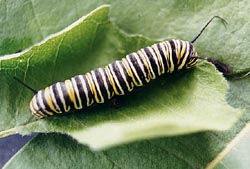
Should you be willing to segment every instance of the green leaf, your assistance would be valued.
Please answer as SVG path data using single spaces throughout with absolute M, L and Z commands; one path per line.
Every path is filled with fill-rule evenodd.
M 208 19 L 215 15 L 221 16 L 229 22 L 227 30 L 220 22 L 214 21 L 195 44 L 198 52 L 203 56 L 215 58 L 233 67 L 235 73 L 249 71 L 249 34 L 249 4 L 247 0 L 237 1 L 151 1 L 141 3 L 141 1 L 112 1 L 110 16 L 113 22 L 119 29 L 128 34 L 138 34 L 155 39 L 165 39 L 176 38 L 190 40 L 197 34 Z M 108 157 L 122 168 L 149 168 L 189 168 L 203 168 L 216 158 L 219 153 L 227 146 L 250 120 L 249 111 L 247 111 L 232 129 L 225 132 L 203 132 L 198 134 L 164 139 L 159 140 L 173 140 L 163 143 L 156 140 L 155 145 L 161 145 L 160 149 L 152 146 L 151 141 L 129 144 L 123 151 L 118 148 L 110 152 Z M 17 2 L 7 1 L 0 1 L 0 54 L 14 53 L 42 40 L 37 28 L 41 27 L 44 37 L 53 33 L 57 32 L 104 2 L 99 0 L 89 2 L 77 0 L 72 3 L 68 1 L 54 2 L 41 0 L 31 1 L 22 0 Z M 81 166 L 83 160 L 86 168 L 93 163 L 93 159 L 101 160 L 100 156 L 94 154 L 86 163 L 84 158 L 74 157 L 90 152 L 84 148 L 80 148 L 73 143 L 69 143 L 65 137 L 56 135 L 42 135 L 31 143 L 42 147 L 33 151 L 29 144 L 12 161 L 16 168 L 26 162 L 26 167 L 19 168 L 29 168 L 33 162 L 39 161 L 38 167 L 45 165 L 40 162 L 47 158 L 49 150 L 60 150 L 60 155 L 49 153 L 54 157 L 53 164 L 59 167 L 69 157 L 73 162 L 70 166 Z M 0 87 L 1 98 L 6 98 L 0 100 L 2 120 L 0 122 L 1 131 L 10 134 L 20 130 L 20 125 L 27 123 L 25 130 L 37 128 L 37 122 L 31 123 L 27 119 L 31 117 L 27 109 L 27 103 L 33 95 L 14 81 L 8 76 L 1 80 Z M 249 86 L 250 78 L 230 81 L 230 89 L 227 93 L 228 101 L 231 105 L 249 110 L 250 100 Z M 125 38 L 117 38 L 112 45 L 105 45 L 109 48 L 120 44 L 118 51 L 107 63 L 139 48 L 154 43 L 143 38 L 135 37 L 125 43 L 128 37 L 122 34 Z M 25 81 L 38 89 L 42 88 L 58 80 L 64 80 L 60 72 L 59 76 L 44 78 L 38 74 L 30 77 Z M 47 131 L 56 126 L 69 127 L 58 121 L 54 120 L 52 124 L 39 121 L 40 127 Z M 157 87 L 157 83 L 167 83 L 173 79 L 173 83 L 185 74 L 181 74 L 166 80 L 158 79 L 162 82 L 155 82 Z M 40 73 L 47 75 L 43 68 L 48 68 L 46 61 L 40 68 Z M 98 52 L 102 48 L 96 44 L 91 52 Z M 4 74 L 13 74 L 12 70 L 7 67 Z M 10 91 L 14 89 L 18 91 L 25 90 L 21 95 Z M 90 65 L 96 63 L 92 61 L 87 62 L 86 66 L 92 69 Z M 33 7 L 36 15 L 32 15 L 32 5 L 28 2 L 33 2 Z M 42 26 L 37 25 L 36 19 L 43 22 Z M 102 49 L 100 58 L 108 50 Z M 72 72 L 64 77 L 66 78 L 76 74 Z M 73 114 L 76 120 L 81 115 Z M 104 63 L 100 62 L 93 66 L 99 66 Z M 82 71 L 90 71 L 81 66 Z M 12 68 L 19 64 L 12 63 Z M 24 155 L 25 150 L 30 160 Z M 24 75 L 18 71 L 20 78 Z M 149 90 L 145 89 L 144 93 L 148 94 Z M 40 160 L 32 157 L 37 157 L 42 156 Z M 66 73 L 71 70 L 67 67 Z M 52 145 L 51 140 L 56 140 Z M 139 40 L 139 44 L 133 45 Z M 122 51 L 125 47 L 128 51 Z M 3 88 L 3 82 L 7 84 Z M 11 79 L 6 82 L 7 77 Z M 121 99 L 126 101 L 127 97 Z M 18 99 L 18 102 L 11 102 Z M 81 124 L 80 119 L 77 124 Z M 75 153 L 79 149 L 79 154 Z M 42 63 L 37 61 L 38 65 Z M 66 116 L 64 121 L 68 120 Z M 76 149 L 72 149 L 75 145 Z
M 55 134 L 40 135 L 35 138 L 22 149 L 5 167 L 5 169 L 18 168 L 54 168 L 59 165 L 62 168 L 88 168 L 120 168 L 127 169 L 164 168 L 206 168 L 212 168 L 211 162 L 215 156 L 216 158 L 213 164 L 219 163 L 218 168 L 247 168 L 249 163 L 249 159 L 247 155 L 249 152 L 247 148 L 249 147 L 249 124 L 242 133 L 232 140 L 238 140 L 241 141 L 236 144 L 229 143 L 226 147 L 230 147 L 232 152 L 220 153 L 219 149 L 223 148 L 224 140 L 231 140 L 228 136 L 229 132 L 220 133 L 206 132 L 191 135 L 148 140 L 120 146 L 103 151 L 94 152 L 86 147 L 78 143 L 67 136 Z M 227 155 L 226 159 L 221 162 L 217 158 L 217 154 L 224 156 Z M 46 159 L 46 163 L 40 163 Z M 59 162 L 58 164 L 54 162 Z
M 250 164 L 250 158 L 249 160 L 250 154 L 250 142 L 249 144 L 250 136 L 250 123 L 248 123 L 243 129 L 227 146 L 208 166 L 207 168 L 214 168 L 217 163 L 216 169 L 229 168 L 240 168 L 238 169 L 244 168 L 248 168 Z
M 102 4 L 108 3 L 109 1 L 92 0 L 87 3 L 81 0 L 77 0 L 72 3 L 68 1 L 59 1 L 35 0 L 36 1 L 19 0 L 18 2 L 11 0 L 0 0 L 0 55 L 15 53 L 23 50 L 46 38 L 48 36 L 61 30 L 75 21 L 79 18 L 85 15 L 94 9 Z
M 66 136 L 54 134 L 48 134 L 46 135 L 42 134 L 38 136 L 24 147 L 4 168 L 6 169 L 19 168 L 65 168 L 92 168 L 96 169 L 101 168 L 142 169 L 148 168 L 152 169 L 167 168 L 202 168 L 216 155 L 207 148 L 211 146 L 209 142 L 208 142 L 210 138 L 209 133 L 200 133 L 193 135 L 142 141 L 143 142 L 138 142 L 127 145 L 120 146 L 104 151 L 94 152 L 88 149 L 88 148 Z M 43 162 L 45 158 L 47 162 Z
M 90 147 L 99 149 L 114 145 L 143 139 L 168 135 L 175 135 L 207 130 L 224 130 L 229 128 L 237 119 L 239 115 L 239 111 L 229 106 L 225 100 L 225 93 L 227 89 L 227 83 L 211 64 L 205 63 L 201 63 L 195 69 L 168 77 L 163 77 L 149 85 L 130 94 L 125 97 L 120 97 L 121 107 L 118 109 L 112 108 L 108 103 L 89 110 L 83 110 L 79 114 L 34 121 L 35 120 L 24 121 L 31 118 L 28 107 L 30 95 L 24 96 L 29 92 L 20 89 L 19 97 L 24 101 L 20 104 L 19 100 L 12 99 L 12 103 L 17 103 L 17 107 L 7 109 L 5 113 L 12 114 L 11 120 L 14 116 L 17 122 L 26 124 L 20 125 L 15 125 L 15 128 L 9 129 L 13 124 L 9 123 L 10 119 L 5 118 L 4 122 L 2 135 L 17 131 L 26 134 L 33 132 L 57 132 L 66 133 L 72 136 L 82 143 L 88 144 Z M 134 51 L 135 44 L 141 45 L 142 38 L 126 36 L 122 34 L 109 23 L 108 18 L 108 7 L 104 6 L 85 17 L 81 18 L 77 21 L 62 31 L 54 35 L 41 43 L 22 53 L 3 57 L 1 61 L 1 69 L 3 73 L 12 76 L 19 76 L 26 81 L 31 81 L 30 85 L 36 88 L 43 88 L 38 86 L 43 86 L 58 81 L 55 79 L 64 79 L 73 75 L 88 71 L 111 61 L 119 58 L 129 51 Z M 5 86 L 8 87 L 9 82 L 19 88 L 23 87 L 18 83 L 14 83 L 13 79 L 9 78 Z M 149 43 L 145 38 L 144 42 Z M 39 77 L 39 79 L 33 80 L 34 78 Z
M 181 0 L 171 1 L 173 0 L 161 1 L 147 1 L 146 3 L 142 3 L 130 0 L 132 1 L 115 1 L 112 3 L 111 20 L 121 29 L 130 34 L 139 34 L 149 38 L 165 40 L 166 39 L 176 38 L 190 41 L 194 38 L 209 19 L 216 15 L 224 18 L 229 23 L 226 27 L 220 22 L 214 21 L 200 38 L 194 43 L 197 49 L 202 56 L 215 58 L 231 66 L 236 73 L 242 72 L 250 70 L 250 61 L 249 57 L 250 49 L 249 47 L 250 35 L 249 29 L 250 25 L 248 14 L 249 6 L 249 2 L 246 0 L 239 1 L 227 0 L 216 1 L 212 0 L 203 1 L 195 0 L 189 0 L 184 2 Z
M 250 152 L 249 135 L 250 131 L 250 127 L 249 123 L 250 119 L 249 113 L 250 114 L 249 110 L 250 106 L 250 93 L 249 86 L 250 82 L 250 78 L 249 76 L 245 78 L 240 80 L 238 80 L 230 81 L 230 90 L 228 93 L 228 100 L 231 104 L 235 106 L 239 106 L 246 109 L 247 110 L 238 122 L 236 126 L 231 129 L 230 135 L 235 135 L 220 153 L 208 164 L 208 168 L 248 168 L 250 162 L 249 158 Z

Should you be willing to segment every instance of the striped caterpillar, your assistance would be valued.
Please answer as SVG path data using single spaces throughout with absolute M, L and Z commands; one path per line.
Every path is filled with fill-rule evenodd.
M 90 106 L 94 103 L 104 103 L 104 101 L 109 100 L 115 95 L 123 95 L 128 92 L 130 92 L 136 87 L 142 86 L 161 75 L 166 73 L 170 73 L 185 68 L 190 68 L 197 62 L 197 58 L 192 56 L 198 56 L 193 46 L 190 42 L 179 40 L 171 40 L 152 45 L 153 46 L 142 49 L 135 53 L 128 54 L 125 58 L 116 61 L 103 68 L 99 68 L 91 71 L 83 75 L 79 75 L 63 82 L 58 82 L 38 92 L 32 99 L 30 103 L 30 107 L 32 114 L 40 118 L 41 118 L 64 112 L 68 112 L 73 109 L 75 110 Z
M 90 106 L 95 103 L 103 103 L 117 95 L 123 95 L 132 91 L 135 87 L 139 87 L 144 85 L 164 74 L 171 73 L 184 69 L 188 69 L 194 66 L 199 59 L 209 60 L 198 55 L 193 45 L 193 44 L 198 38 L 213 19 L 218 18 L 225 22 L 225 20 L 217 16 L 210 19 L 197 36 L 191 42 L 180 40 L 169 40 L 154 44 L 152 46 L 146 47 L 127 55 L 120 60 L 115 61 L 102 68 L 98 68 L 83 75 L 78 75 L 62 82 L 58 82 L 49 86 L 42 90 L 36 91 L 22 82 L 21 83 L 32 90 L 36 93 L 30 102 L 30 109 L 33 115 L 39 118 L 43 118 L 57 114 L 85 108 Z M 225 70 L 227 69 L 227 66 L 217 61 L 210 59 L 211 62 Z

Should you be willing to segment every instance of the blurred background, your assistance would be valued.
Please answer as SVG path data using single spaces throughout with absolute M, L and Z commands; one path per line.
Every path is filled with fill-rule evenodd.
M 7 161 L 21 148 L 30 140 L 37 134 L 33 134 L 29 136 L 22 136 L 18 134 L 15 135 L 12 135 L 4 138 L 0 138 L 0 168 L 2 168 Z

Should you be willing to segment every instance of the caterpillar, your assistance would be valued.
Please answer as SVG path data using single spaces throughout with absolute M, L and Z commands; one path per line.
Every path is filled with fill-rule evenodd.
M 188 69 L 194 66 L 199 59 L 206 59 L 200 56 L 199 56 L 194 47 L 193 44 L 198 38 L 213 19 L 218 18 L 224 21 L 226 21 L 218 16 L 213 16 L 206 24 L 195 38 L 191 42 L 182 40 L 174 40 L 176 39 L 161 42 L 141 49 L 136 52 L 130 53 L 120 60 L 115 61 L 104 67 L 98 68 L 83 75 L 78 75 L 62 82 L 58 82 L 49 86 L 42 90 L 36 91 L 31 89 L 36 93 L 30 101 L 30 109 L 33 115 L 39 118 L 43 118 L 57 114 L 68 112 L 72 110 L 78 110 L 90 106 L 95 103 L 103 103 L 108 100 L 112 99 L 116 95 L 123 95 L 134 90 L 134 88 L 143 86 L 152 80 L 164 74 L 172 73 L 184 69 Z M 214 60 L 210 60 L 211 63 L 215 62 Z M 27 84 L 26 87 L 30 88 Z
M 123 95 L 128 92 L 130 92 L 136 87 L 142 86 L 161 75 L 167 73 L 172 73 L 174 71 L 192 67 L 196 63 L 197 59 L 190 56 L 198 56 L 193 46 L 190 42 L 179 40 L 171 40 L 152 45 L 136 52 L 129 54 L 124 58 L 113 62 L 103 68 L 98 68 L 89 72 L 84 75 L 78 75 L 62 82 L 58 82 L 38 92 L 32 99 L 30 103 L 30 107 L 32 114 L 40 118 L 54 115 L 63 112 L 68 112 L 72 109 L 80 109 L 91 106 L 94 103 L 104 103 L 104 101 L 109 100 L 115 95 Z

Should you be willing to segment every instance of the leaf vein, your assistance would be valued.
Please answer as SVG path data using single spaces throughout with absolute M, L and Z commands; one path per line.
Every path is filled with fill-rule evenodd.
M 28 1 L 30 2 L 32 11 L 34 18 L 34 20 L 38 28 L 38 31 L 41 37 L 41 39 L 44 39 L 44 36 L 41 30 L 41 25 L 39 20 L 36 14 L 33 2 L 32 0 Z
M 102 151 L 102 155 L 109 161 L 113 164 L 112 168 L 114 168 L 114 166 L 118 167 L 119 169 L 123 168 L 116 163 L 116 162 L 111 159 L 107 153 L 103 152 Z

